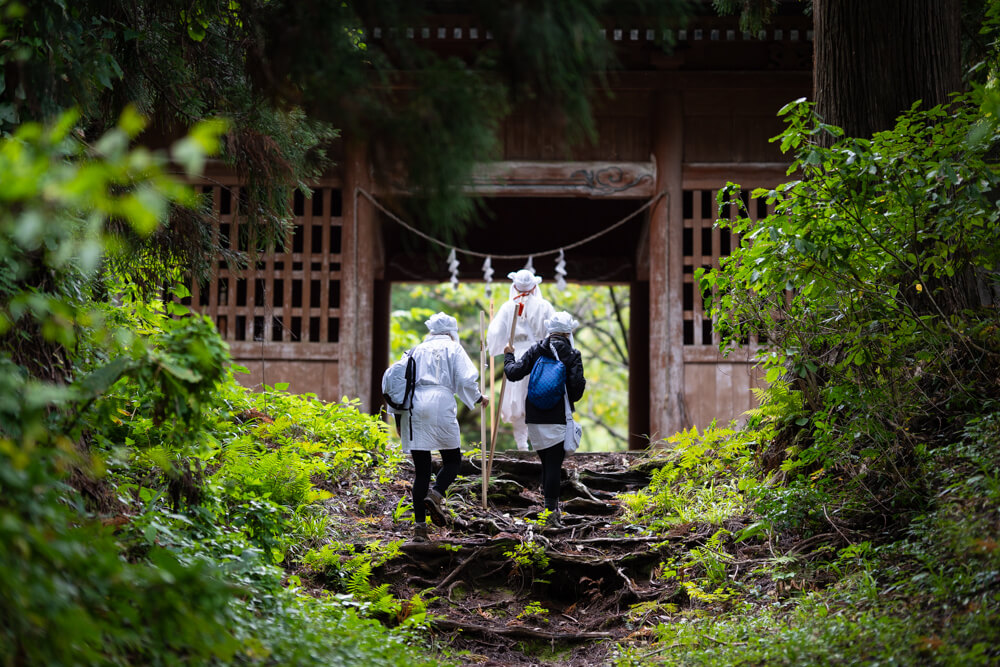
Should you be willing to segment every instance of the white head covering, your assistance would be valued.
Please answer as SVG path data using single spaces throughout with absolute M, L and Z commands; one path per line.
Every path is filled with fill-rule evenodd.
M 542 282 L 542 278 L 534 274 L 533 270 L 529 269 L 522 269 L 517 271 L 508 273 L 508 278 L 512 281 L 511 294 L 511 299 L 519 293 L 528 292 L 534 289 L 538 284 Z
M 579 326 L 579 322 L 574 319 L 571 314 L 565 311 L 556 312 L 551 318 L 545 320 L 545 325 L 547 334 L 558 333 L 571 333 Z
M 571 344 L 573 344 L 573 331 L 579 326 L 579 322 L 574 319 L 571 314 L 565 311 L 558 311 L 550 318 L 545 320 L 546 334 L 560 333 L 569 334 Z
M 438 312 L 430 317 L 425 323 L 430 333 L 434 335 L 439 334 L 448 334 L 454 341 L 458 342 L 458 332 L 457 319 L 442 312 Z

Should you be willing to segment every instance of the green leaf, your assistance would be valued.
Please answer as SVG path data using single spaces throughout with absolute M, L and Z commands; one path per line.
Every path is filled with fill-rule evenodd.
M 152 188 L 147 186 L 142 186 L 119 200 L 117 207 L 119 214 L 126 218 L 134 230 L 142 236 L 149 236 L 159 225 L 161 220 L 166 216 L 167 204 L 163 196 Z
M 160 362 L 161 367 L 173 376 L 182 381 L 192 383 L 198 382 L 202 378 L 201 374 L 190 368 L 182 366 L 170 360 L 165 359 L 161 359 Z
M 16 225 L 14 225 L 13 236 L 14 240 L 24 249 L 31 250 L 38 248 L 41 243 L 43 232 L 45 228 L 45 223 L 40 211 L 33 209 L 29 209 L 19 217 Z
M 133 138 L 139 134 L 146 127 L 147 121 L 136 109 L 134 105 L 130 104 L 125 107 L 119 119 L 118 126 L 128 137 Z
M 186 306 L 180 303 L 173 301 L 167 302 L 167 311 L 169 315 L 176 317 L 184 316 L 190 314 L 190 309 Z
M 95 144 L 95 150 L 102 155 L 112 159 L 117 159 L 123 156 L 128 147 L 129 137 L 125 132 L 118 128 L 115 128 L 104 134 Z
M 0 104 L 0 122 L 4 122 L 12 124 L 17 123 L 17 114 L 16 107 L 12 104 Z
M 173 159 L 183 167 L 187 175 L 193 177 L 200 175 L 202 172 L 207 159 L 205 154 L 196 141 L 189 137 L 176 142 L 171 149 L 171 155 Z
M 135 365 L 134 361 L 127 357 L 121 356 L 111 362 L 100 367 L 78 381 L 77 386 L 85 398 L 92 398 L 102 394 Z
M 206 27 L 199 22 L 190 22 L 187 27 L 188 36 L 195 42 L 200 42 L 206 37 Z

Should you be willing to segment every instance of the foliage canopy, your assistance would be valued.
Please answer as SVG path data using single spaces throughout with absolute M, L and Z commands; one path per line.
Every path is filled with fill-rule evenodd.
M 69 106 L 81 109 L 85 136 L 100 136 L 129 102 L 153 121 L 144 141 L 158 143 L 205 117 L 222 116 L 230 121 L 220 154 L 246 184 L 246 211 L 263 246 L 283 235 L 292 188 L 302 187 L 329 165 L 341 129 L 369 142 L 375 173 L 409 183 L 423 226 L 454 231 L 476 203 L 461 192 L 473 164 L 496 156 L 498 123 L 513 107 L 526 102 L 541 104 L 564 116 L 572 140 L 592 139 L 590 105 L 603 73 L 616 66 L 612 49 L 599 34 L 601 17 L 629 15 L 657 25 L 682 19 L 689 13 L 689 0 L 611 2 L 607 0 L 526 2 L 327 2 L 320 0 L 229 0 L 116 2 L 44 0 L 30 3 L 0 1 L 0 132 L 26 121 L 48 119 Z M 440 50 L 419 35 L 432 28 L 427 17 L 443 12 L 469 14 L 489 40 L 461 57 Z M 187 248 L 192 264 L 201 248 L 190 243 L 191 233 L 160 231 L 164 243 Z

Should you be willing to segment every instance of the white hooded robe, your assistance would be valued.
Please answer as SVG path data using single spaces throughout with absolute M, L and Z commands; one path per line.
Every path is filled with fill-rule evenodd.
M 555 314 L 553 306 L 541 296 L 539 289 L 536 285 L 527 295 L 522 295 L 515 288 L 511 288 L 511 299 L 503 303 L 490 323 L 487 333 L 487 344 L 490 354 L 494 356 L 502 355 L 510 334 L 511 319 L 520 303 L 524 303 L 524 311 L 518 318 L 513 343 L 515 359 L 520 359 L 531 346 L 546 336 L 545 321 Z M 499 414 L 502 420 L 512 424 L 519 447 L 524 448 L 527 436 L 525 421 L 525 404 L 529 379 L 525 378 L 516 382 L 507 381 L 506 387 Z
M 482 394 L 478 385 L 478 369 L 460 344 L 445 333 L 428 335 L 412 352 L 416 365 L 416 379 L 412 415 L 408 412 L 403 413 L 400 427 L 403 452 L 460 448 L 460 433 L 457 417 L 456 395 L 470 410 Z M 410 436 L 410 421 L 412 417 L 412 440 Z

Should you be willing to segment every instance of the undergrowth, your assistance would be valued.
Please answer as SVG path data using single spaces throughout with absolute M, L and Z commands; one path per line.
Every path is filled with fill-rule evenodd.
M 674 504 L 649 500 L 663 497 L 668 478 L 679 487 L 669 497 L 692 497 L 699 491 L 717 507 L 729 507 L 731 494 L 738 493 L 746 515 L 730 514 L 735 534 L 719 527 L 700 543 L 690 545 L 683 554 L 666 560 L 653 572 L 656 581 L 677 583 L 684 596 L 634 605 L 629 615 L 633 640 L 618 646 L 617 665 L 675 664 L 679 665 L 950 664 L 989 665 L 1000 659 L 997 642 L 1000 625 L 1000 465 L 1000 404 L 991 404 L 987 413 L 970 421 L 957 442 L 927 452 L 928 484 L 936 490 L 924 510 L 911 516 L 904 532 L 885 532 L 873 528 L 838 535 L 834 529 L 818 534 L 808 528 L 811 519 L 802 514 L 802 523 L 791 523 L 787 511 L 778 522 L 767 515 L 775 506 L 763 501 L 758 489 L 777 484 L 773 473 L 751 465 L 743 471 L 759 481 L 741 492 L 719 487 L 716 478 L 719 465 L 692 465 L 691 443 L 700 439 L 690 432 L 677 440 L 683 451 L 665 452 L 664 472 L 628 501 L 633 508 L 642 498 L 648 501 L 630 520 L 643 522 L 651 532 L 669 533 L 677 524 Z M 706 432 L 700 452 L 708 459 L 731 450 L 720 438 L 742 443 L 751 429 Z

